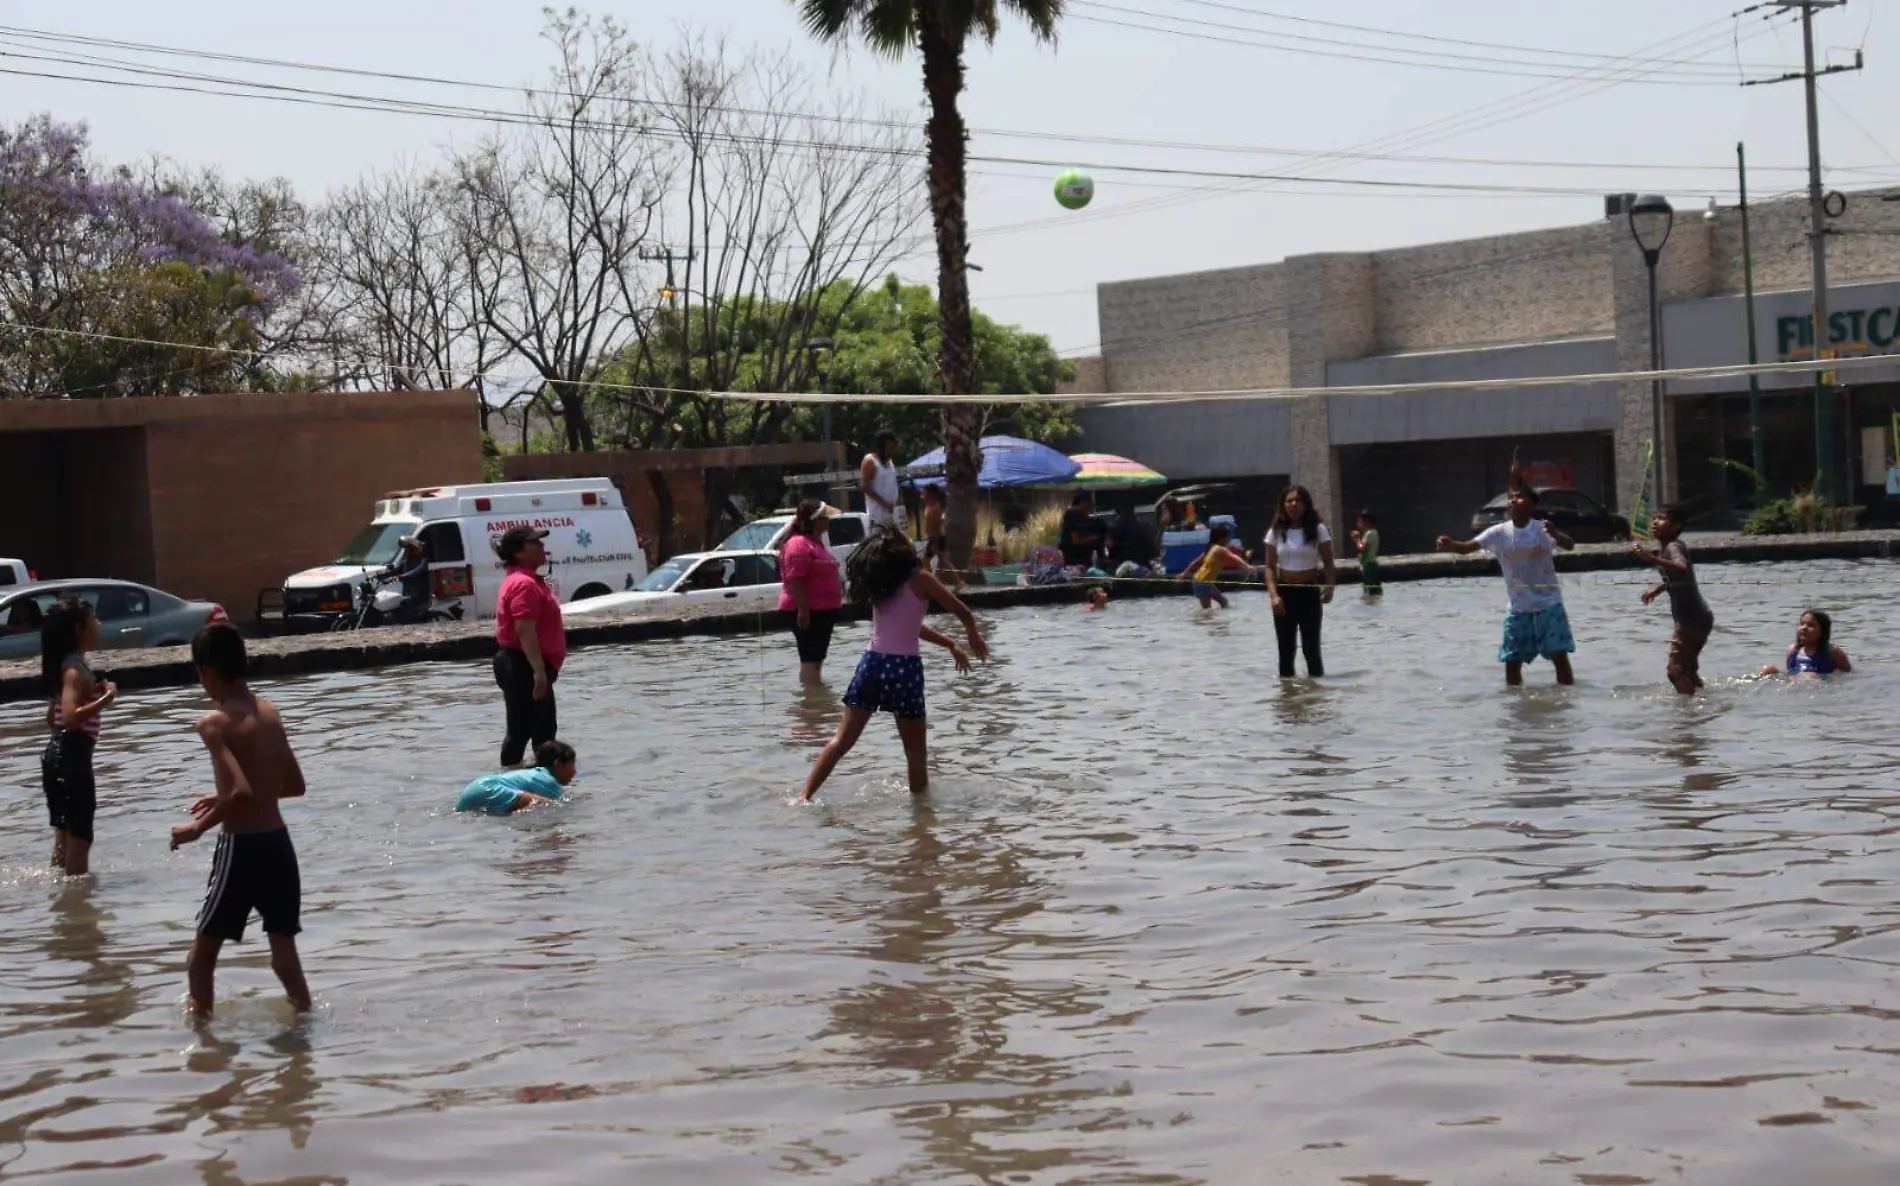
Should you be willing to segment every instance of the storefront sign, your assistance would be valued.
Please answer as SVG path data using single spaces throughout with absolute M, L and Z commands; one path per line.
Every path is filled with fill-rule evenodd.
M 1829 346 L 1837 356 L 1900 353 L 1900 306 L 1880 306 L 1831 311 L 1829 317 Z M 1776 318 L 1775 338 L 1779 359 L 1785 361 L 1814 357 L 1814 317 L 1810 314 L 1783 316 Z
M 1834 358 L 1875 357 L 1884 361 L 1841 372 L 1842 381 L 1856 387 L 1900 381 L 1900 282 L 1832 286 L 1825 347 Z M 1748 327 L 1741 295 L 1672 302 L 1664 307 L 1664 355 L 1670 368 L 1741 365 L 1749 362 Z M 1759 361 L 1767 363 L 1807 361 L 1816 357 L 1812 290 L 1794 289 L 1759 293 L 1755 303 L 1755 336 Z M 1747 391 L 1749 384 L 1744 376 L 1729 376 L 1717 379 L 1671 381 L 1667 389 L 1675 395 Z M 1783 373 L 1762 376 L 1761 387 L 1771 391 L 1793 391 L 1813 387 L 1811 374 Z

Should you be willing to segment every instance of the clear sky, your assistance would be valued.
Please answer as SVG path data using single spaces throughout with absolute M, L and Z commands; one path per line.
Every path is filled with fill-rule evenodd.
M 977 303 L 992 314 L 1051 335 L 1059 349 L 1083 351 L 1097 340 L 1093 285 L 1102 281 L 1259 262 L 1310 251 L 1367 249 L 1585 221 L 1601 216 L 1601 192 L 1663 191 L 1690 208 L 1734 193 L 1734 143 L 1749 142 L 1752 192 L 1765 196 L 1803 186 L 1804 124 L 1800 85 L 1737 87 L 1737 62 L 1754 75 L 1799 67 L 1800 38 L 1750 19 L 1722 22 L 1743 0 L 1089 0 L 1073 0 L 1057 46 L 1037 46 L 1020 24 L 1008 25 L 994 50 L 974 49 L 964 113 L 974 127 L 1321 154 L 1363 145 L 1488 104 L 1487 127 L 1419 132 L 1386 151 L 1415 156 L 1577 163 L 1565 169 L 1439 161 L 1371 161 L 978 135 L 971 151 L 1035 164 L 974 164 L 970 198 Z M 318 5 L 228 0 L 17 0 L 0 6 L 4 26 L 510 84 L 539 82 L 550 62 L 532 0 L 326 0 Z M 372 167 L 431 158 L 443 144 L 476 139 L 479 126 L 397 114 L 353 112 L 0 75 L 0 109 L 12 120 L 40 110 L 90 125 L 98 152 L 115 161 L 157 153 L 241 175 L 285 175 L 310 199 Z M 1823 140 L 1832 186 L 1900 181 L 1900 3 L 1857 0 L 1818 19 L 1824 53 L 1841 62 L 1865 43 L 1869 69 L 1824 81 Z M 917 112 L 921 85 L 914 59 L 895 64 L 860 51 L 839 58 L 808 41 L 790 0 L 593 0 L 582 7 L 616 16 L 646 43 L 666 43 L 687 23 L 765 46 L 792 46 L 844 88 Z M 1395 191 L 1095 171 L 1098 198 L 1087 213 L 1064 214 L 1050 193 L 1057 162 L 1561 189 L 1568 195 Z M 1578 83 L 1481 71 L 1567 76 L 1602 67 L 1590 54 L 1697 60 L 1701 66 L 1653 65 L 1675 85 Z M 494 106 L 507 97 L 351 81 L 349 88 Z M 1440 54 L 1441 70 L 1354 60 L 1404 49 Z M 339 80 L 185 62 L 182 67 L 335 87 Z M 1311 23 L 1326 20 L 1447 40 L 1432 43 Z M 900 265 L 906 279 L 933 280 L 934 262 L 922 255 Z M 43 52 L 0 30 L 0 53 Z M 72 70 L 8 58 L 0 69 Z

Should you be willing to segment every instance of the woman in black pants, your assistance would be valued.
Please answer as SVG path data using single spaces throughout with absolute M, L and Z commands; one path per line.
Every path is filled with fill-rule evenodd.
M 559 601 L 537 570 L 547 562 L 546 531 L 516 526 L 508 530 L 495 547 L 507 571 L 497 599 L 496 635 L 499 648 L 493 662 L 494 676 L 504 698 L 506 729 L 500 757 L 502 767 L 518 766 L 528 748 L 556 738 L 557 718 L 553 686 L 567 652 Z
M 1321 521 L 1309 492 L 1303 486 L 1292 486 L 1283 495 L 1274 520 L 1265 537 L 1266 582 L 1274 614 L 1280 677 L 1293 677 L 1296 635 L 1310 678 L 1324 675 L 1320 638 L 1324 605 L 1332 600 L 1335 583 L 1335 565 L 1331 532 Z

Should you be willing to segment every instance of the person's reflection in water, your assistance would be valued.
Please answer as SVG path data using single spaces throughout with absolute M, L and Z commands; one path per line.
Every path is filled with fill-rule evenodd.
M 790 742 L 801 749 L 821 747 L 830 741 L 836 730 L 841 701 L 839 693 L 823 683 L 801 687 L 788 704 L 788 714 L 791 723 Z
M 872 938 L 862 956 L 879 970 L 833 1002 L 833 1022 L 819 1037 L 849 1036 L 871 1065 L 896 1074 L 871 1078 L 862 1090 L 896 1087 L 903 1105 L 894 1116 L 920 1130 L 933 1168 L 987 1182 L 1073 1163 L 1079 1155 L 1068 1143 L 1038 1142 L 1030 1134 L 1045 1129 L 1074 1133 L 1085 1121 L 1115 1130 L 1121 1114 L 1100 1089 L 1076 1084 L 1074 1069 L 1060 1059 L 1010 1049 L 1009 1036 L 1061 1018 L 1067 1028 L 1101 1007 L 1071 981 L 1054 977 L 1034 984 L 1009 981 L 995 970 L 1023 960 L 1060 954 L 1044 950 L 1066 942 L 1019 925 L 1045 907 L 1047 890 L 1031 875 L 1003 825 L 995 821 L 947 831 L 928 802 L 919 802 L 899 842 L 854 829 L 842 837 L 844 860 L 869 874 L 869 893 L 835 901 L 829 912 L 847 924 L 868 923 Z M 944 1085 L 941 1101 L 918 1101 L 912 1087 Z
M 1663 751 L 1664 757 L 1681 769 L 1679 791 L 1674 793 L 1662 790 L 1660 776 L 1664 773 L 1659 768 L 1657 789 L 1672 807 L 1686 805 L 1677 796 L 1687 797 L 1716 791 L 1734 781 L 1735 775 L 1725 768 L 1709 766 L 1710 750 L 1705 726 L 1722 712 L 1720 708 L 1698 704 L 1687 709 L 1671 729 Z
M 1577 712 L 1570 695 L 1537 688 L 1504 697 L 1501 726 L 1502 759 L 1506 776 L 1504 783 L 1504 805 L 1517 809 L 1556 808 L 1578 803 L 1582 797 L 1575 793 L 1578 754 L 1571 742 Z
M 134 974 L 124 962 L 106 959 L 107 940 L 102 925 L 112 916 L 100 907 L 94 896 L 95 882 L 71 882 L 63 886 L 54 902 L 45 952 L 54 962 L 78 965 L 83 969 L 72 977 L 73 992 L 62 1004 L 61 1011 L 71 1026 L 90 1029 L 117 1025 L 129 1019 L 139 1006 Z
M 1269 692 L 1268 703 L 1276 721 L 1281 727 L 1290 729 L 1339 724 L 1334 691 L 1322 683 L 1307 678 L 1292 678 L 1283 681 Z
M 565 823 L 544 819 L 525 821 L 525 826 L 533 831 L 532 835 L 522 837 L 516 856 L 499 864 L 505 873 L 521 882 L 527 897 L 565 894 L 568 890 L 565 880 L 574 863 L 575 840 Z
M 187 1055 L 185 1069 L 194 1076 L 215 1078 L 214 1086 L 162 1110 L 178 1130 L 191 1132 L 208 1119 L 210 1132 L 199 1136 L 232 1135 L 231 1144 L 240 1144 L 251 1134 L 283 1132 L 294 1150 L 305 1150 L 314 1129 L 317 1112 L 316 1099 L 321 1083 L 315 1071 L 307 1021 L 301 1020 L 252 1048 L 255 1064 L 240 1060 L 245 1048 L 237 1041 L 218 1038 L 207 1023 L 199 1028 L 200 1044 Z M 238 1173 L 229 1148 L 212 1153 L 196 1165 L 205 1186 L 246 1186 L 249 1181 Z M 274 1186 L 342 1186 L 348 1179 L 339 1174 L 270 1179 Z

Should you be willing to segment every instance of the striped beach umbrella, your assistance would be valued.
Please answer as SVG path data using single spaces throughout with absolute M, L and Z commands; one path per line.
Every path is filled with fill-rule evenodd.
M 1165 484 L 1168 480 L 1164 475 L 1131 459 L 1115 455 L 1095 453 L 1083 453 L 1070 456 L 1081 467 L 1077 475 L 1065 484 L 1088 487 L 1135 487 Z

